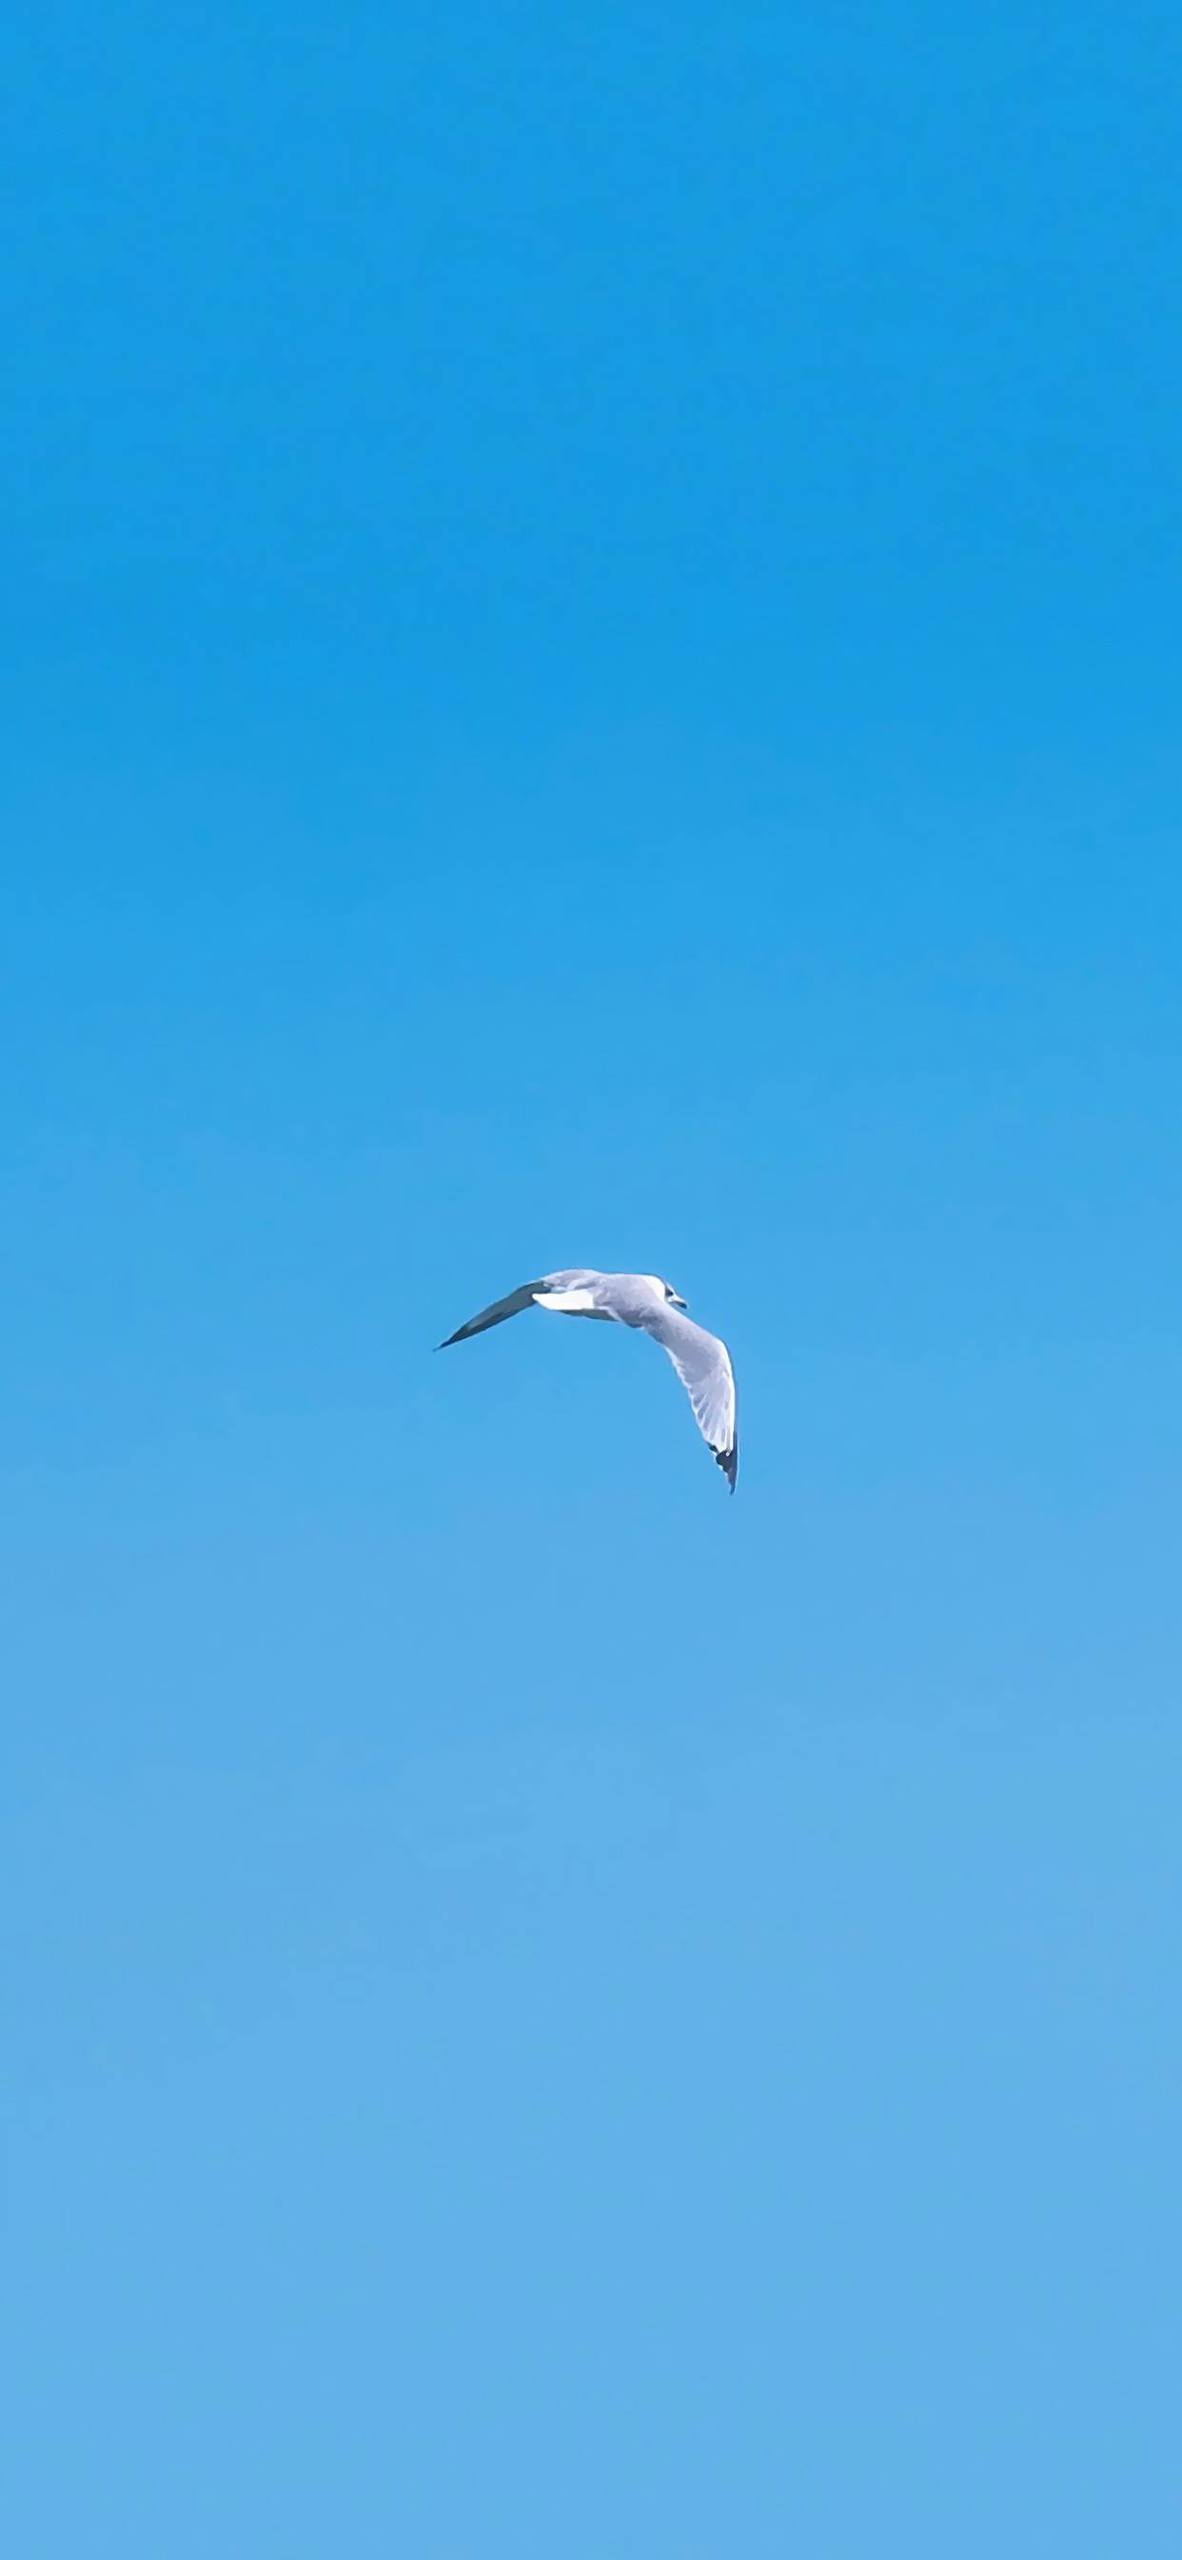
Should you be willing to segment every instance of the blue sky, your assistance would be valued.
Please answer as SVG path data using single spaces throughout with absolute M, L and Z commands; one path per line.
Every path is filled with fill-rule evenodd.
M 1179 1013 L 1177 38 L 1160 9 L 712 8 L 90 11 L 49 6 L 5 36 L 14 238 L 0 291 L 15 376 L 2 423 L 7 639 L 2 1478 L 10 2168 L 7 2543 L 26 2560 L 641 2560 L 1059 2560 L 1177 2551 Z M 744 1397 L 744 1471 L 729 1503 L 664 1363 L 629 1335 L 528 1320 L 435 1361 L 439 1335 L 535 1270 L 582 1262 L 663 1270 L 732 1344 Z

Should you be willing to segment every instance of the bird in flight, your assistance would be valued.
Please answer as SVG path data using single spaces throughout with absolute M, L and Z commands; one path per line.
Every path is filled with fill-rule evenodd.
M 475 1336 L 534 1305 L 560 1314 L 621 1323 L 649 1334 L 666 1351 L 689 1397 L 699 1428 L 734 1493 L 738 1470 L 737 1393 L 730 1355 L 723 1341 L 688 1319 L 685 1300 L 665 1281 L 653 1275 L 572 1270 L 555 1272 L 526 1284 L 478 1313 L 438 1347 L 445 1348 Z

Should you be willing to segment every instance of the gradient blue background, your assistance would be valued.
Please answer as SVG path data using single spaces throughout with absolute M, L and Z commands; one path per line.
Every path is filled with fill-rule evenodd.
M 1063 2560 L 1162 2560 L 1179 2549 L 1179 1199 L 1178 40 L 1164 8 L 753 7 L 80 9 L 38 0 L 4 39 L 10 248 L 3 277 L 6 685 L 3 1180 L 4 1891 L 10 1952 L 7 2547 L 24 2560 Z M 534 1270 L 582 1261 L 666 1271 L 735 1348 L 747 1433 L 730 1503 L 664 1363 L 633 1338 L 534 1318 L 435 1361 L 438 1336 Z

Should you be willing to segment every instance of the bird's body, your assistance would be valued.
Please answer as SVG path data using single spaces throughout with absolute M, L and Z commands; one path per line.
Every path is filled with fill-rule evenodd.
M 688 1393 L 700 1429 L 734 1492 L 738 1462 L 736 1385 L 729 1353 L 723 1341 L 689 1320 L 683 1299 L 663 1280 L 651 1274 L 606 1273 L 586 1268 L 554 1272 L 530 1283 L 489 1306 L 447 1338 L 444 1348 L 480 1333 L 535 1305 L 556 1313 L 620 1323 L 649 1334 L 666 1351 Z

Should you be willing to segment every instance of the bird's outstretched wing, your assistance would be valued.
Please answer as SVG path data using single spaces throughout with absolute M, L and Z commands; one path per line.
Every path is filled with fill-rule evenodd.
M 545 1286 L 543 1280 L 537 1279 L 523 1286 L 501 1300 L 487 1307 L 461 1326 L 438 1347 L 443 1348 L 472 1337 L 506 1320 L 534 1304 L 536 1293 Z
M 667 1352 L 687 1392 L 701 1432 L 734 1493 L 738 1468 L 737 1393 L 731 1357 L 724 1342 L 670 1306 L 657 1311 L 644 1326 Z
M 535 1304 L 547 1305 L 562 1313 L 589 1314 L 600 1312 L 596 1291 L 604 1276 L 596 1271 L 580 1268 L 549 1273 L 524 1285 L 507 1297 L 487 1307 L 459 1328 L 438 1347 L 443 1348 L 487 1330 Z M 604 1320 L 610 1319 L 604 1309 Z

